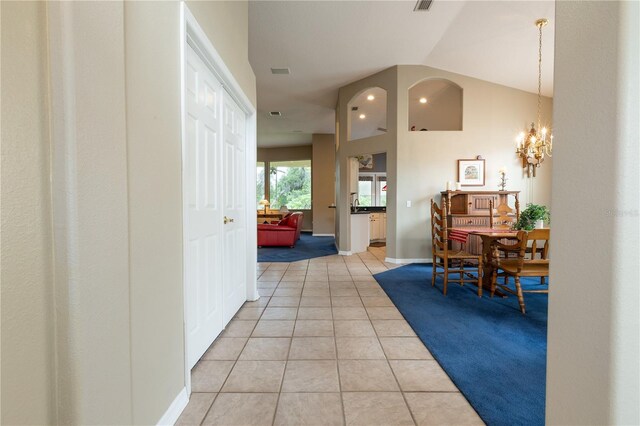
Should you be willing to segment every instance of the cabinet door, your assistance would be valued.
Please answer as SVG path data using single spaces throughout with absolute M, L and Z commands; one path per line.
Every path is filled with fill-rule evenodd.
M 495 206 L 498 204 L 498 195 L 469 195 L 468 200 L 468 215 L 484 215 L 489 216 L 490 206 L 490 201 L 493 200 Z
M 371 240 L 375 240 L 379 239 L 379 230 L 378 223 L 379 225 L 379 220 L 375 218 L 375 217 L 372 213 L 370 220 L 370 238 Z

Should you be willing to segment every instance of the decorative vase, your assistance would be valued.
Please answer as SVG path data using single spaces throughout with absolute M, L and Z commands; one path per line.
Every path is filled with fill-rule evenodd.
M 544 227 L 544 220 L 540 219 L 542 220 L 537 220 L 535 223 L 535 229 L 543 229 Z

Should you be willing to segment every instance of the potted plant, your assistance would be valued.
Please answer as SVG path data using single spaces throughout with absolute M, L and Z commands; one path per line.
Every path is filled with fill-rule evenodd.
M 524 230 L 529 231 L 535 228 L 542 228 L 545 222 L 550 222 L 550 211 L 546 206 L 533 204 L 530 203 L 521 213 L 519 219 L 513 227 L 517 230 Z

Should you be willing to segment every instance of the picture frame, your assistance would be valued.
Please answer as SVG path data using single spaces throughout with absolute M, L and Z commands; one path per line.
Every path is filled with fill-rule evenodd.
M 359 168 L 367 170 L 368 169 L 373 169 L 373 155 L 371 154 L 362 154 L 357 157 L 359 164 Z
M 460 182 L 462 186 L 485 186 L 485 159 L 458 159 L 458 182 Z

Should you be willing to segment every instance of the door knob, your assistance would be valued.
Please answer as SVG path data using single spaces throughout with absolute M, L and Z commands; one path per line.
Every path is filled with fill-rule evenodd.
M 232 218 L 230 218 L 226 216 L 224 216 L 224 224 L 231 223 L 229 222 L 234 222 L 234 219 Z

